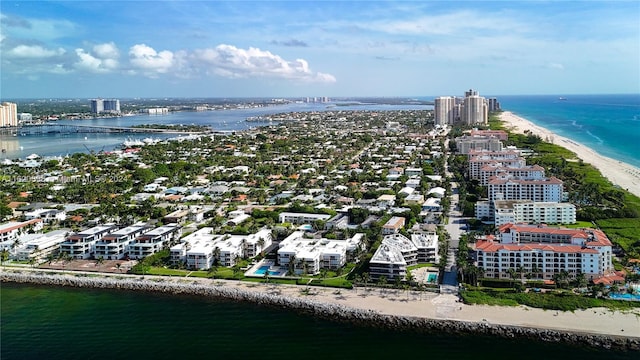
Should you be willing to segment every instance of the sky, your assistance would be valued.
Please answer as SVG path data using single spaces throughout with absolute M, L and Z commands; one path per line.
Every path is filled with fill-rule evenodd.
M 349 97 L 353 96 L 420 97 L 463 94 L 465 89 L 474 88 L 484 95 L 640 93 L 640 1 L 523 1 L 231 1 L 2 1 L 0 5 L 0 98 L 30 98 L 233 97 L 299 97 L 312 96 Z

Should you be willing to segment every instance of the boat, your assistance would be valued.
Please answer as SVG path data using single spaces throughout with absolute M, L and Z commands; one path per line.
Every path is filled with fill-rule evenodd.
M 567 99 L 563 97 L 559 97 L 558 100 L 562 101 L 566 101 Z

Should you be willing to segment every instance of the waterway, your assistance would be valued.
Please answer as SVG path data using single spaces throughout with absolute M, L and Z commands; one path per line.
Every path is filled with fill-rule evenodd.
M 2 287 L 0 307 L 0 357 L 4 360 L 55 359 L 189 359 L 193 358 L 277 360 L 298 358 L 311 359 L 402 359 L 426 358 L 435 359 L 520 359 L 524 360 L 555 359 L 633 359 L 637 354 L 598 350 L 590 348 L 514 339 L 492 338 L 484 336 L 460 336 L 391 331 L 323 320 L 285 310 L 251 304 L 209 299 L 193 296 L 174 296 L 127 291 L 66 288 L 4 283 Z
M 175 125 L 179 124 L 208 126 L 217 131 L 238 131 L 260 126 L 265 126 L 271 124 L 266 121 L 258 121 L 246 122 L 246 118 L 264 116 L 279 113 L 319 111 L 364 110 L 378 111 L 393 110 L 428 110 L 434 108 L 429 105 L 389 105 L 369 104 L 337 106 L 333 104 L 303 103 L 292 103 L 287 104 L 264 107 L 218 110 L 198 112 L 175 112 L 164 116 L 148 115 L 129 116 L 76 121 L 63 120 L 56 123 L 63 124 L 78 124 L 104 126 L 127 127 L 145 124 Z M 93 152 L 109 151 L 119 147 L 126 139 L 141 139 L 148 138 L 161 139 L 178 136 L 174 134 L 80 133 L 65 134 L 54 133 L 48 134 L 21 136 L 13 136 L 9 134 L 0 135 L 0 148 L 4 150 L 0 158 L 24 158 L 34 153 L 43 156 L 63 156 L 77 152 Z

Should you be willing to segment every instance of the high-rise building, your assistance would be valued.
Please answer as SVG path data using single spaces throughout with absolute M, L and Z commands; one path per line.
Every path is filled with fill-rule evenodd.
M 10 127 L 17 126 L 18 122 L 17 113 L 17 104 L 8 102 L 3 102 L 0 106 L 0 127 Z
M 501 109 L 500 104 L 496 98 L 489 98 L 488 101 L 488 110 L 489 112 L 500 111 Z
M 96 114 L 106 113 L 119 114 L 120 112 L 120 101 L 117 99 L 91 99 L 91 113 Z
M 488 123 L 488 108 L 486 98 L 476 95 L 465 96 L 462 111 L 461 119 L 464 124 L 470 125 L 474 125 L 479 124 L 484 125 Z M 471 90 L 464 94 L 468 94 L 472 92 Z M 476 94 L 478 92 L 473 92 Z
M 435 99 L 434 109 L 435 115 L 435 124 L 437 125 L 454 124 L 456 117 L 455 105 L 456 101 L 455 97 L 439 97 Z

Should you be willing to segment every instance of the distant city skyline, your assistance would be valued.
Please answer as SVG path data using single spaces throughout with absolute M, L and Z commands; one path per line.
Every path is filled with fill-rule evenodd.
M 2 1 L 0 12 L 0 99 L 25 98 L 296 97 L 390 97 L 459 96 L 463 89 L 474 88 L 488 95 L 594 94 L 640 93 L 640 3 L 636 1 L 514 2 L 501 1 L 483 2 L 450 1 L 420 2 L 360 1 L 278 2 L 266 1 L 212 2 L 190 1 L 88 1 L 70 2 Z

